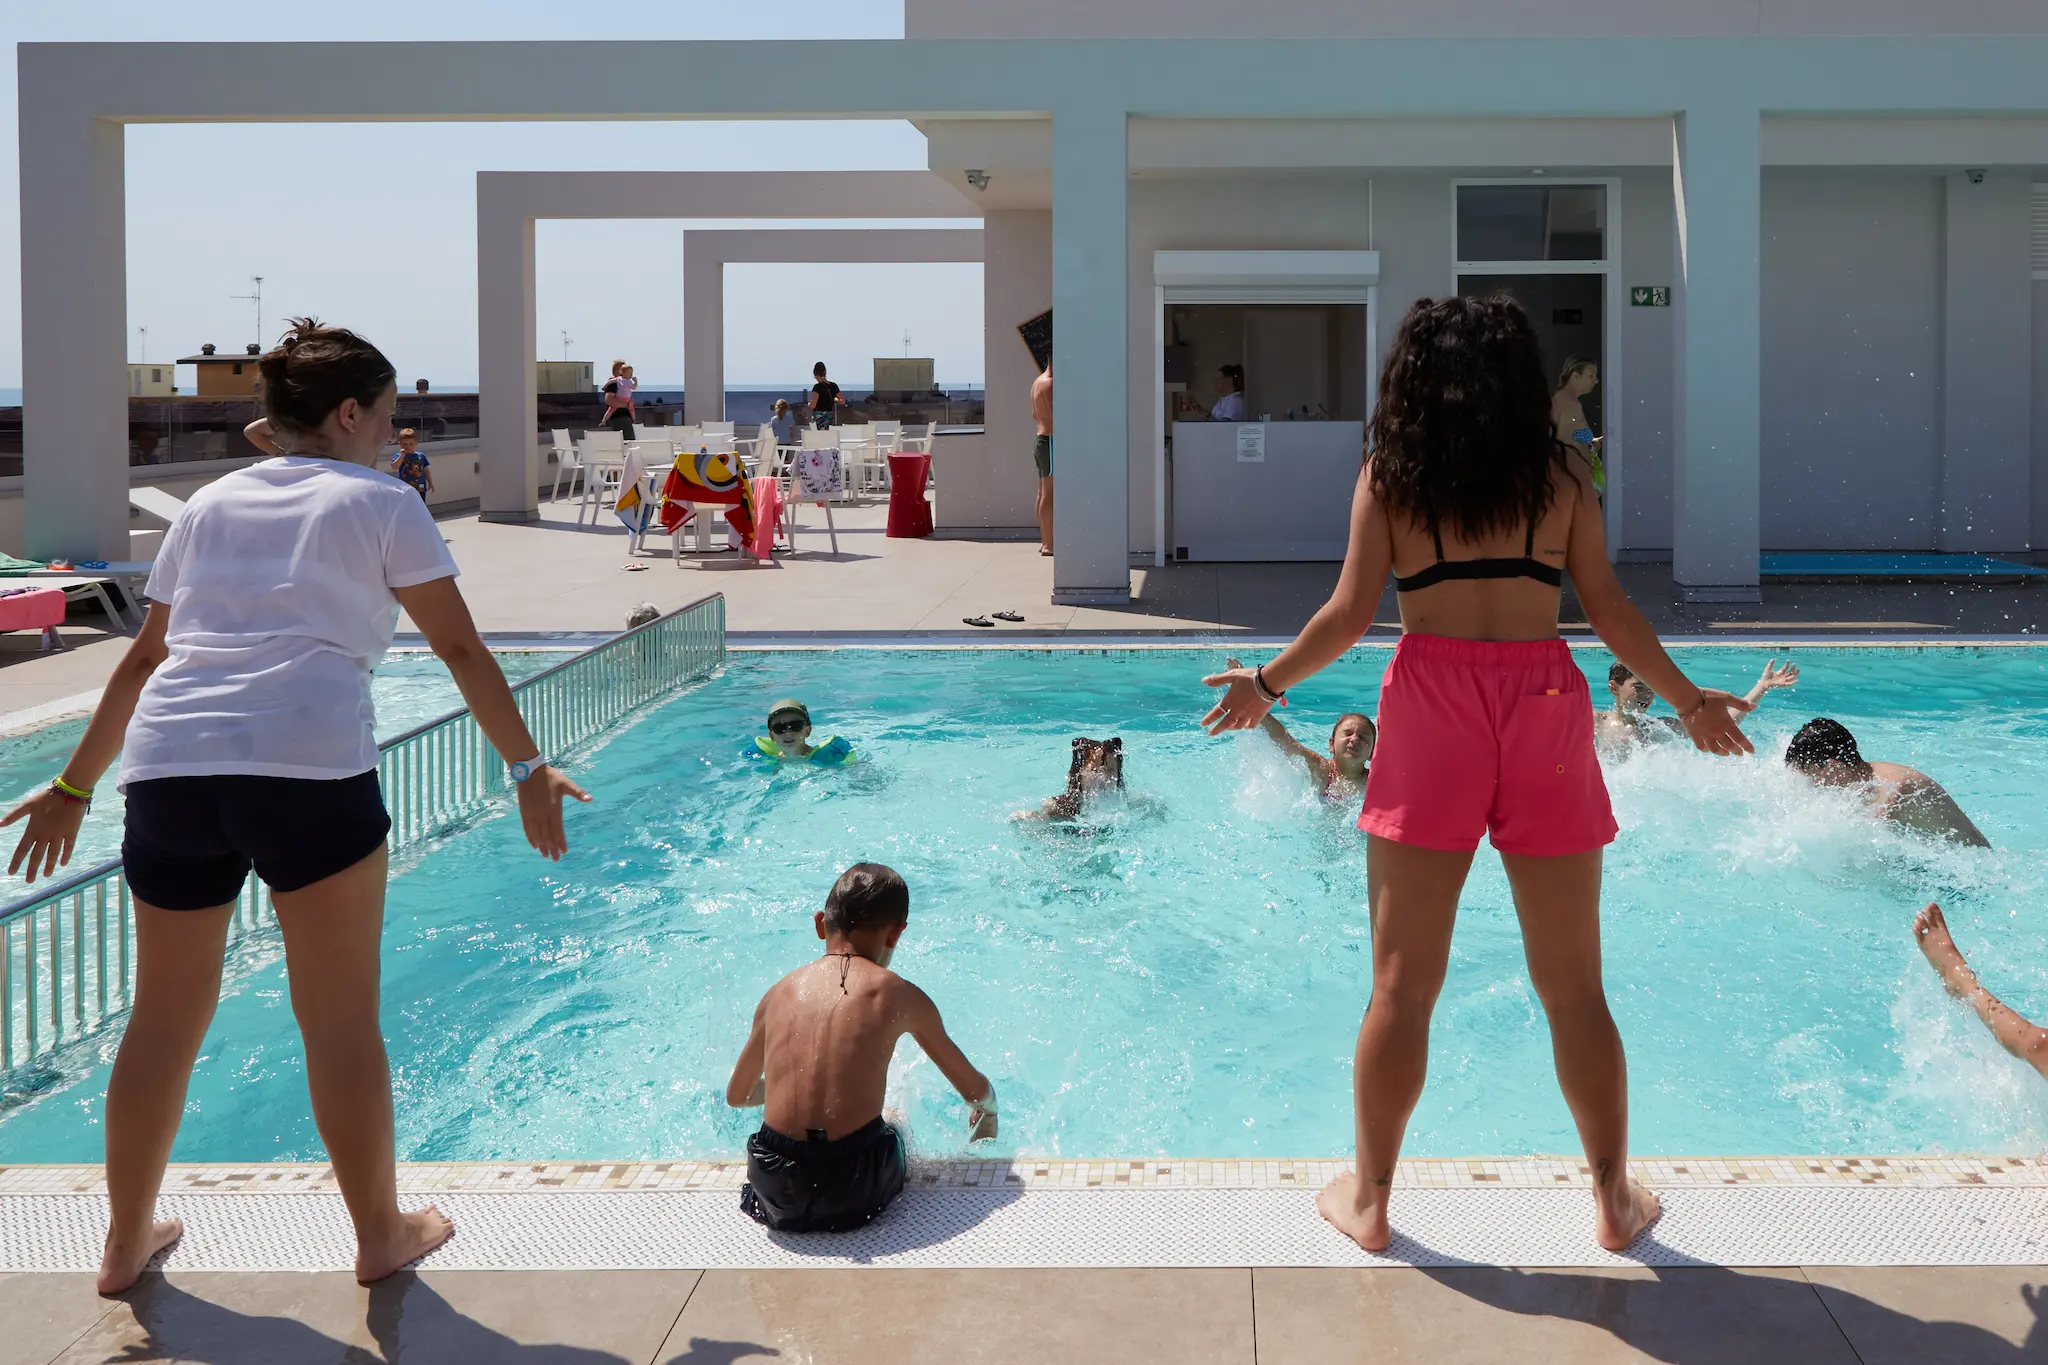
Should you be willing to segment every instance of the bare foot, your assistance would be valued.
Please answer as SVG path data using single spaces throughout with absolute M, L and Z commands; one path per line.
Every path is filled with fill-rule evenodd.
M 1362 1185 L 1355 1173 L 1347 1173 L 1333 1180 L 1316 1197 L 1317 1211 L 1334 1227 L 1369 1252 L 1381 1252 L 1389 1245 L 1391 1234 L 1387 1214 L 1386 1187 L 1378 1187 L 1377 1193 Z
M 452 1221 L 431 1205 L 423 1211 L 403 1214 L 397 1230 L 389 1239 L 376 1244 L 360 1243 L 354 1272 L 359 1283 L 368 1284 L 383 1279 L 440 1247 L 454 1232 Z
M 1618 1253 L 1624 1250 L 1661 1215 L 1661 1202 L 1656 1194 L 1650 1191 L 1633 1178 L 1626 1178 L 1625 1199 L 1618 1207 L 1611 1209 L 1602 1202 L 1596 1225 L 1596 1240 L 1605 1250 Z
M 181 1219 L 172 1218 L 153 1222 L 146 1235 L 137 1242 L 116 1244 L 110 1230 L 96 1284 L 97 1292 L 102 1295 L 119 1294 L 132 1287 L 154 1256 L 160 1251 L 178 1241 L 185 1229 Z
M 1945 979 L 1958 970 L 1966 970 L 1968 964 L 1953 942 L 1940 906 L 1931 903 L 1916 916 L 1914 925 L 1916 941 L 1924 955 Z

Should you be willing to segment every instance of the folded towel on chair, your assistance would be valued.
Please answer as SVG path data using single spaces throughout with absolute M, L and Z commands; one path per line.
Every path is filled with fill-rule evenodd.
M 752 479 L 754 507 L 754 531 L 749 548 L 755 559 L 764 561 L 770 558 L 774 548 L 783 510 L 783 501 L 778 480 L 770 475 Z

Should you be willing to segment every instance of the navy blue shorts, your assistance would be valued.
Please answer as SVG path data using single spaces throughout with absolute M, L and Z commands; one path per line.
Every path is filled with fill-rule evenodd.
M 330 780 L 244 775 L 182 776 L 139 781 L 128 784 L 122 853 L 128 885 L 137 900 L 167 910 L 189 912 L 234 902 L 252 869 L 275 892 L 294 892 L 355 865 L 385 841 L 390 826 L 376 770 L 343 779 Z

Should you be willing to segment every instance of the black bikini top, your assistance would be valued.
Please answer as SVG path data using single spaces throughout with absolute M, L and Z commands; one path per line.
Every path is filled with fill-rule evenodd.
M 1535 524 L 1531 521 L 1525 538 L 1525 555 L 1519 558 L 1487 558 L 1453 561 L 1445 560 L 1440 530 L 1432 526 L 1432 537 L 1438 558 L 1437 562 L 1411 575 L 1393 579 L 1398 593 L 1406 593 L 1426 588 L 1448 580 L 1503 579 L 1527 577 L 1554 587 L 1562 585 L 1562 569 L 1534 558 L 1533 543 Z

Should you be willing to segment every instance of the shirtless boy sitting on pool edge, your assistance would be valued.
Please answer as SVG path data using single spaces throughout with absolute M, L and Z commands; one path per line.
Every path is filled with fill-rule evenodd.
M 841 874 L 814 922 L 825 955 L 781 979 L 762 999 L 727 1090 L 727 1103 L 737 1108 L 764 1105 L 764 1124 L 747 1142 L 749 1182 L 742 1188 L 741 1208 L 760 1223 L 781 1231 L 848 1231 L 875 1218 L 904 1186 L 905 1158 L 900 1135 L 882 1117 L 889 1064 L 898 1038 L 908 1032 L 970 1106 L 970 1141 L 997 1136 L 994 1084 L 974 1067 L 947 1034 L 935 1004 L 919 989 L 887 968 L 908 921 L 909 893 L 903 878 L 885 865 L 860 862 Z

